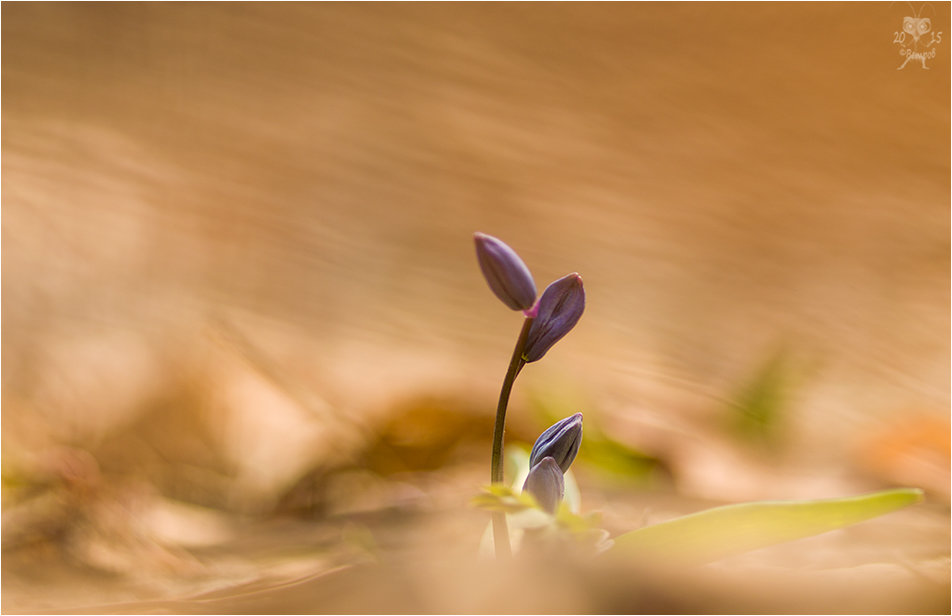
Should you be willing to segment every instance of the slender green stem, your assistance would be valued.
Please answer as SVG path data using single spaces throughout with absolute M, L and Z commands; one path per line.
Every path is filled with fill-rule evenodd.
M 523 356 L 533 318 L 526 317 L 523 326 L 513 352 L 500 394 L 496 415 L 493 438 L 491 468 L 491 480 L 494 484 L 504 482 L 504 465 L 502 456 L 505 426 L 505 418 L 511 391 L 515 379 L 525 364 Z M 494 541 L 497 556 L 511 557 L 511 548 L 505 514 L 501 512 L 494 512 L 493 517 Z
M 503 464 L 502 455 L 506 412 L 512 387 L 517 376 L 525 364 L 522 357 L 528 337 L 529 330 L 533 321 L 533 318 L 526 318 L 514 349 L 501 391 L 497 407 L 495 424 L 493 437 L 491 479 L 493 483 L 503 483 Z

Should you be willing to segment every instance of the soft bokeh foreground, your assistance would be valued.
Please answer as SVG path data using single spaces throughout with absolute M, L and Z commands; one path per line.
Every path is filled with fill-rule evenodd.
M 3 612 L 947 612 L 949 608 L 949 354 L 950 41 L 943 37 L 926 69 L 902 61 L 893 39 L 910 7 L 902 4 L 240 4 L 4 4 L 2 8 Z M 553 420 L 582 411 L 586 437 L 575 468 L 584 512 L 600 511 L 611 534 L 719 504 L 749 500 L 847 496 L 899 485 L 925 489 L 925 503 L 856 526 L 696 568 L 537 553 L 499 570 L 475 556 L 489 516 L 469 503 L 488 478 L 493 409 L 520 319 L 495 300 L 478 272 L 472 240 L 474 230 L 501 237 L 523 255 L 540 285 L 575 270 L 584 277 L 589 305 L 577 328 L 517 381 L 509 414 L 508 442 L 527 444 Z M 937 32 L 950 29 L 949 4 L 922 7 Z

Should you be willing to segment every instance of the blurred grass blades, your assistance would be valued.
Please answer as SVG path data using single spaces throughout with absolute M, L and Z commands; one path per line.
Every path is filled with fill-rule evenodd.
M 728 410 L 728 427 L 734 435 L 747 442 L 764 446 L 766 452 L 775 452 L 782 436 L 783 423 L 796 400 L 796 395 L 816 369 L 815 363 L 798 356 L 785 347 L 780 347 L 768 354 L 747 379 L 740 383 L 729 399 Z
M 855 497 L 802 501 L 764 501 L 722 506 L 681 517 L 626 533 L 615 538 L 612 554 L 689 564 L 700 564 L 761 548 L 834 530 L 886 514 L 919 502 L 924 498 L 920 489 L 903 488 L 883 491 Z

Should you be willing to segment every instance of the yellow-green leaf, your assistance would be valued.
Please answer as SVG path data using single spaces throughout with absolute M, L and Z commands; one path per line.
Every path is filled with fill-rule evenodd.
M 815 535 L 850 525 L 894 511 L 922 500 L 922 491 L 917 489 L 894 489 L 856 497 L 803 501 L 763 501 L 724 506 L 706 510 L 626 533 L 616 538 L 613 553 L 680 563 L 685 562 L 702 563 L 784 542 Z
M 528 494 L 517 493 L 507 486 L 495 484 L 485 487 L 481 493 L 473 497 L 472 504 L 479 508 L 490 511 L 498 511 L 508 513 L 515 513 L 536 507 L 534 499 Z

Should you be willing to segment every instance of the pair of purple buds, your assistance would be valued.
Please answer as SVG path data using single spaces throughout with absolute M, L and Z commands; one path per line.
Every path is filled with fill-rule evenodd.
M 577 413 L 556 423 L 543 432 L 536 441 L 531 451 L 529 460 L 530 470 L 522 490 L 531 494 L 542 508 L 550 513 L 555 512 L 564 495 L 564 476 L 577 455 L 582 440 L 582 413 Z
M 541 297 L 536 301 L 537 290 L 529 269 L 514 250 L 497 238 L 478 232 L 474 235 L 479 265 L 491 289 L 498 298 L 511 309 L 523 311 L 525 317 L 533 319 L 522 356 L 523 362 L 533 362 L 542 358 L 548 350 L 574 327 L 584 311 L 585 295 L 581 276 L 574 272 L 551 283 L 544 291 Z

